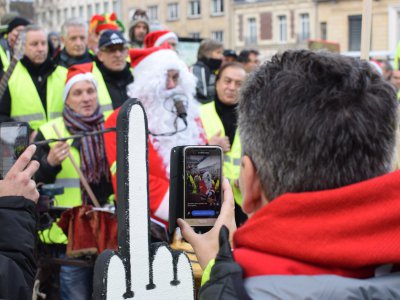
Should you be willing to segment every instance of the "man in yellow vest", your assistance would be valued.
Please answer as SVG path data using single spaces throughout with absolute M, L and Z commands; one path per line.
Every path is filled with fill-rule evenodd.
M 103 135 L 95 135 L 62 142 L 52 143 L 48 146 L 39 146 L 37 154 L 40 165 L 36 178 L 37 182 L 54 183 L 64 186 L 64 194 L 56 196 L 55 205 L 65 207 L 75 207 L 85 203 L 92 204 L 87 192 L 81 188 L 79 176 L 72 164 L 69 154 L 74 157 L 100 204 L 106 204 L 108 199 L 113 193 L 110 174 L 105 152 Z M 83 132 L 100 131 L 104 128 L 104 117 L 100 110 L 97 94 L 97 84 L 92 73 L 86 68 L 87 64 L 81 64 L 70 67 L 63 95 L 65 101 L 65 105 L 62 116 L 40 127 L 36 139 L 38 141 L 56 138 L 58 137 L 53 127 L 55 124 L 63 138 Z M 60 272 L 60 283 L 61 299 L 90 299 L 92 283 L 92 268 L 87 268 L 62 265 Z M 45 243 L 66 243 L 66 237 L 58 226 L 53 223 L 52 227 L 48 230 L 41 232 L 40 237 Z
M 6 71 L 9 65 L 13 52 L 13 48 L 18 37 L 19 32 L 23 30 L 26 26 L 31 23 L 27 20 L 17 16 L 12 19 L 8 25 L 6 33 L 7 37 L 0 40 L 0 59 L 1 67 L 0 65 L 1 70 Z
M 237 108 L 239 92 L 240 88 L 246 77 L 246 73 L 242 65 L 236 62 L 231 62 L 222 66 L 217 76 L 215 85 L 216 89 L 216 97 L 214 101 L 200 106 L 200 117 L 210 145 L 220 145 L 224 151 L 223 175 L 228 178 L 233 189 L 236 203 L 238 207 L 236 209 L 238 224 L 241 224 L 246 218 L 240 208 L 242 200 L 238 184 L 240 168 L 241 146 L 237 126 Z
M 33 130 L 37 130 L 43 124 L 61 115 L 64 104 L 62 96 L 67 70 L 54 64 L 48 57 L 48 50 L 47 37 L 43 29 L 35 25 L 30 25 L 25 28 L 26 36 L 25 55 L 17 64 L 8 82 L 8 85 L 3 97 L 0 101 L 0 122 L 9 121 L 17 121 L 28 122 L 30 126 Z

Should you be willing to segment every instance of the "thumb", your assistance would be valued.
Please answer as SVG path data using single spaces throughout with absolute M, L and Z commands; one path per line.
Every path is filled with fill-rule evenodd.
M 180 218 L 178 218 L 177 221 L 178 226 L 180 227 L 183 238 L 190 244 L 193 246 L 193 243 L 195 243 L 197 234 L 195 233 L 193 229 L 187 222 Z

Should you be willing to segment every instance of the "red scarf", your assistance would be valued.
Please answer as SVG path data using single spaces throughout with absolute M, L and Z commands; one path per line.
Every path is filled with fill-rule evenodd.
M 333 274 L 357 278 L 365 278 L 373 276 L 376 267 L 386 264 L 400 264 L 400 171 L 337 189 L 314 192 L 284 194 L 261 209 L 250 218 L 245 225 L 238 229 L 234 236 L 235 249 L 234 254 L 235 260 L 244 268 L 245 277 L 261 275 L 302 275 Z

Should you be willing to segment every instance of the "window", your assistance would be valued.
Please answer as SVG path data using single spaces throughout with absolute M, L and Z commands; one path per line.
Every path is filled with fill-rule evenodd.
M 93 14 L 92 7 L 92 6 L 90 3 L 87 7 L 87 19 L 90 20 Z
M 188 14 L 191 18 L 192 17 L 200 16 L 201 13 L 200 0 L 192 0 L 190 1 L 189 2 L 188 10 Z
M 95 6 L 95 13 L 98 14 L 100 13 L 100 3 L 96 3 Z
M 216 40 L 220 42 L 223 42 L 223 31 L 213 31 L 212 34 L 212 39 Z
M 64 16 L 64 20 L 67 20 L 68 18 L 68 9 L 66 8 L 64 8 L 64 13 L 63 11 Z
M 304 14 L 300 14 L 301 27 L 300 40 L 303 41 L 304 41 L 310 38 L 310 25 L 309 14 L 307 13 L 302 13 Z
M 154 6 L 149 6 L 147 12 L 148 16 L 151 21 L 158 20 L 158 6 L 156 5 L 152 5 Z
M 112 4 L 113 10 L 111 11 L 116 12 L 117 15 L 119 11 L 119 8 L 118 1 L 116 1 L 114 0 Z
M 178 3 L 172 3 L 168 4 L 168 18 L 166 18 L 170 21 L 173 20 L 177 20 L 179 17 L 179 7 Z
M 76 17 L 76 7 L 72 7 L 71 10 L 71 17 Z
M 223 0 L 212 0 L 211 3 L 211 14 L 214 15 L 219 15 L 223 14 L 224 10 Z
M 361 15 L 357 15 L 353 16 L 349 16 L 348 18 L 349 22 L 349 51 L 360 51 L 361 35 L 361 29 L 362 19 Z
M 108 1 L 105 1 L 104 4 L 104 12 L 107 13 L 108 13 L 109 8 L 109 4 Z
M 320 24 L 320 28 L 321 40 L 327 40 L 327 23 L 325 22 L 321 22 Z
M 281 42 L 286 42 L 287 40 L 287 25 L 286 16 L 284 15 L 280 15 L 282 16 L 278 16 L 278 20 L 279 40 Z
M 79 6 L 79 18 L 83 18 L 84 14 L 84 7 L 83 6 Z
M 59 8 L 56 13 L 56 23 L 60 23 L 61 21 L 61 11 Z
M 193 33 L 189 33 L 189 36 L 194 39 L 200 39 L 200 33 L 198 32 L 191 32 Z
M 257 28 L 256 19 L 254 18 L 249 18 L 248 21 L 248 43 L 251 44 L 256 44 L 257 42 Z

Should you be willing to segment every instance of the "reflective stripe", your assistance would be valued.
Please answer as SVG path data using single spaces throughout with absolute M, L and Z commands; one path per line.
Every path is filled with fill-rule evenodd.
M 103 104 L 105 105 L 101 105 L 101 110 L 103 113 L 107 111 L 113 110 L 112 104 Z
M 111 165 L 110 170 L 112 176 L 114 176 L 116 173 L 116 161 L 113 161 L 115 162 Z
M 241 161 L 241 159 L 235 159 L 234 158 L 233 163 L 235 166 L 239 166 Z
M 51 112 L 50 115 L 50 119 L 54 119 L 61 116 L 63 114 L 60 112 Z
M 62 179 L 56 179 L 56 181 L 55 183 L 60 185 L 64 187 L 65 188 L 80 188 L 80 180 L 76 178 L 66 178 Z
M 16 121 L 23 122 L 28 122 L 38 120 L 42 120 L 43 118 L 43 114 L 41 113 L 35 113 L 37 114 L 33 114 L 18 116 L 13 116 L 13 117 Z
M 224 156 L 224 162 L 225 162 L 229 163 L 231 160 L 229 156 L 225 155 Z

